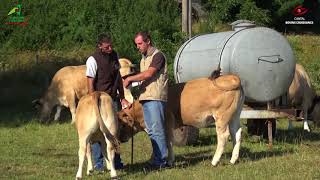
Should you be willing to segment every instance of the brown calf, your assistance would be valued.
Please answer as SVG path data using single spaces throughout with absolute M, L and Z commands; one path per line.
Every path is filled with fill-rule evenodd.
M 113 101 L 111 97 L 106 93 L 102 92 L 94 92 L 81 98 L 78 105 L 75 116 L 76 121 L 75 125 L 78 132 L 79 140 L 79 165 L 78 170 L 76 175 L 76 179 L 82 179 L 82 174 L 83 164 L 86 156 L 88 162 L 87 173 L 88 175 L 93 172 L 92 160 L 91 155 L 91 149 L 90 144 L 96 142 L 100 142 L 101 146 L 101 149 L 106 161 L 111 169 L 111 178 L 115 178 L 117 176 L 114 164 L 114 156 L 115 152 L 119 150 L 119 143 L 116 138 L 118 129 L 118 121 L 115 115 L 115 110 L 113 106 Z M 107 152 L 105 151 L 107 148 Z

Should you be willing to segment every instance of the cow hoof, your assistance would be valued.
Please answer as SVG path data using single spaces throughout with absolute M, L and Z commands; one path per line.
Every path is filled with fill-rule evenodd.
M 113 176 L 115 177 L 111 177 L 111 180 L 119 180 L 121 179 L 117 176 Z
M 94 171 L 93 172 L 93 168 L 91 171 L 90 169 L 87 173 L 88 176 L 92 176 Z
M 233 166 L 237 161 L 238 160 L 232 160 L 231 158 L 230 162 Z
M 305 128 L 304 130 L 305 132 L 309 132 L 310 134 L 311 130 L 309 128 Z
M 168 161 L 168 165 L 171 167 L 175 166 L 175 162 L 170 161 L 172 162 Z
M 76 177 L 76 180 L 81 180 L 83 178 L 81 177 Z
M 214 161 L 214 160 L 210 163 L 215 167 L 216 167 L 218 163 L 218 161 Z

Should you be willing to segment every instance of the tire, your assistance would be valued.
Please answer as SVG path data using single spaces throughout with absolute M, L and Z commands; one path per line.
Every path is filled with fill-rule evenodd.
M 173 141 L 174 145 L 179 146 L 191 145 L 196 143 L 199 137 L 199 129 L 191 126 L 183 126 L 175 130 L 174 131 L 173 135 L 174 137 Z

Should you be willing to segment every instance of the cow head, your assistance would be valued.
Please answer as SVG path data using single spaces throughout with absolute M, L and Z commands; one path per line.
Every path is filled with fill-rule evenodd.
M 133 136 L 137 133 L 141 131 L 144 131 L 145 127 L 144 122 L 142 109 L 134 107 L 134 106 L 136 103 L 134 101 L 134 105 L 119 112 L 117 114 L 119 121 L 119 130 L 120 128 L 119 136 L 119 140 L 122 142 L 126 142 Z M 142 113 L 142 117 L 141 115 Z
M 36 99 L 32 101 L 32 105 L 33 109 L 36 109 L 34 110 L 39 111 L 40 107 L 41 109 L 41 104 L 40 99 Z
M 120 70 L 121 77 L 123 77 L 127 75 L 132 74 L 136 72 L 135 67 L 137 67 L 133 64 L 132 63 L 130 60 L 124 58 L 120 58 L 119 60 L 120 66 L 121 67 Z
M 37 99 L 33 101 L 32 100 L 33 106 L 37 111 L 39 116 L 40 122 L 48 122 L 50 118 L 51 110 L 52 112 L 53 106 L 49 103 L 48 102 L 48 101 L 43 98 L 39 99 Z

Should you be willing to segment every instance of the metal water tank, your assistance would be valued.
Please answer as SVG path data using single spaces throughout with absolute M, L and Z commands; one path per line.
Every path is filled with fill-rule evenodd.
M 249 22 L 238 21 L 233 24 L 233 31 L 224 32 L 202 35 L 191 38 L 182 45 L 175 56 L 174 69 L 174 74 L 176 82 L 185 82 L 194 79 L 204 77 L 209 77 L 212 71 L 216 69 L 220 66 L 223 74 L 233 73 L 239 76 L 244 89 L 247 101 L 251 101 L 266 102 L 274 99 L 280 96 L 286 92 L 293 79 L 295 68 L 295 58 L 292 49 L 284 36 L 272 29 L 264 27 L 256 27 Z

